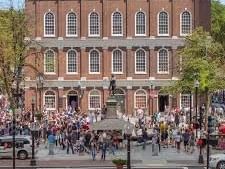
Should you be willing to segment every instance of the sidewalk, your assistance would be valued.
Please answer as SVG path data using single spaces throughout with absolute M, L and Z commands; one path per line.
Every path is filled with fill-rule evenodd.
M 197 148 L 193 154 L 192 154 L 185 152 L 182 150 L 178 154 L 175 148 L 161 148 L 161 151 L 158 156 L 152 156 L 152 148 L 151 144 L 147 145 L 145 150 L 142 149 L 142 146 L 137 146 L 131 145 L 131 159 L 133 164 L 136 165 L 150 165 L 154 166 L 163 165 L 167 166 L 168 165 L 175 165 L 179 166 L 184 165 L 198 165 L 198 159 L 199 151 Z M 112 155 L 107 153 L 105 162 L 101 160 L 100 159 L 100 153 L 97 154 L 96 161 L 91 160 L 91 155 L 85 154 L 87 153 L 81 154 L 68 154 L 67 155 L 66 150 L 62 150 L 58 148 L 56 148 L 55 153 L 55 155 L 48 155 L 48 149 L 46 149 L 42 146 L 39 150 L 37 156 L 37 160 L 44 164 L 45 162 L 50 163 L 48 162 L 56 161 L 57 163 L 61 161 L 66 161 L 67 166 L 68 165 L 73 165 L 72 161 L 77 161 L 74 163 L 84 163 L 94 165 L 95 163 L 97 164 L 112 165 L 111 160 L 115 158 L 121 158 L 126 159 L 126 153 L 127 153 L 126 149 L 125 149 L 121 151 L 116 151 L 115 156 Z

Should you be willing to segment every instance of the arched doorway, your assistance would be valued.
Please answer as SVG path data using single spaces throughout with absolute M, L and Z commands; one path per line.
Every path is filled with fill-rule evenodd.
M 117 88 L 116 90 L 115 88 L 115 96 L 118 103 L 117 104 L 117 108 L 121 113 L 125 113 L 125 93 L 121 88 Z
M 73 109 L 74 110 L 76 110 L 77 109 L 79 105 L 79 100 L 78 93 L 79 92 L 72 90 L 68 92 L 67 97 L 67 108 L 71 106 Z

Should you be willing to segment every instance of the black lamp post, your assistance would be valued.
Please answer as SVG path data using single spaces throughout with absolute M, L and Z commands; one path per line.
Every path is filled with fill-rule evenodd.
M 153 104 L 154 100 L 154 93 L 153 92 L 155 87 L 151 82 L 150 84 L 150 88 L 151 92 L 150 90 L 151 94 L 150 97 L 151 95 L 151 111 L 153 116 L 153 110 L 154 112 L 153 107 L 154 102 Z
M 31 166 L 35 166 L 36 165 L 35 154 L 35 147 L 34 132 L 33 128 L 34 126 L 34 106 L 35 100 L 36 99 L 32 98 L 32 123 L 31 127 L 32 141 L 32 155 L 30 163 Z
M 198 112 L 197 114 L 198 110 L 198 95 L 199 81 L 197 80 L 196 79 L 194 83 L 195 91 L 195 106 L 196 110 L 195 108 L 196 114 L 196 126 L 197 124 L 197 120 Z M 197 133 L 197 127 L 196 130 L 196 139 L 198 134 Z
M 192 123 L 192 93 L 190 89 L 190 126 Z
M 127 139 L 127 169 L 131 169 L 131 165 L 130 154 L 130 138 L 132 134 L 133 130 L 133 125 L 129 122 L 129 118 L 128 121 L 126 125 L 125 126 L 125 132 Z
M 197 115 L 198 107 L 198 94 L 199 82 L 197 79 L 194 84 L 195 90 L 195 94 L 196 106 L 195 104 L 196 108 L 196 123 L 197 121 L 197 117 L 198 113 Z M 201 164 L 205 163 L 204 162 L 202 152 L 202 145 L 200 145 L 199 157 L 198 162 Z M 199 125 L 200 129 L 200 140 L 201 138 L 201 119 L 202 121 L 201 116 L 201 112 L 200 114 L 200 121 Z M 196 130 L 196 138 L 197 136 L 197 128 Z
M 205 107 L 203 104 L 200 110 L 200 117 L 199 121 L 200 135 L 200 141 L 201 139 L 201 135 L 202 125 L 203 117 L 202 116 L 205 111 Z M 202 153 L 202 145 L 200 145 L 199 159 L 199 163 L 202 164 L 204 163 L 204 159 Z
M 41 93 L 43 89 L 44 79 L 43 73 L 38 73 L 36 79 L 37 88 L 39 93 L 39 113 L 41 113 L 41 103 L 42 105 L 41 100 L 42 102 L 41 97 Z

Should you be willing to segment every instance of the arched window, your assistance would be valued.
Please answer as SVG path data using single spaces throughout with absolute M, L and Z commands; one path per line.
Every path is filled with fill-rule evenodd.
M 181 20 L 180 18 L 181 23 L 180 27 L 181 25 L 181 35 L 186 35 L 191 33 L 191 16 L 190 12 L 186 11 L 184 11 L 181 15 Z
M 136 27 L 135 28 L 135 35 L 145 35 L 146 33 L 146 22 L 145 13 L 140 11 L 141 12 L 137 12 L 135 18 Z
M 146 54 L 144 50 L 142 49 L 140 49 L 136 51 L 135 56 L 135 73 L 146 73 Z
M 45 14 L 44 19 L 44 36 L 55 36 L 55 17 L 53 13 L 49 12 Z
M 77 55 L 75 51 L 73 50 L 69 50 L 67 53 L 67 73 L 70 73 L 68 74 L 73 73 L 77 73 Z
M 47 110 L 54 110 L 56 107 L 56 96 L 54 92 L 52 91 L 46 91 L 44 95 L 44 104 Z
M 91 12 L 89 16 L 89 36 L 98 36 L 100 35 L 99 26 L 100 25 L 99 21 L 99 17 L 98 13 L 94 12 Z
M 69 36 L 76 36 L 77 34 L 77 18 L 75 13 L 71 12 L 67 14 L 67 21 L 66 25 L 67 27 L 66 32 L 67 30 L 66 35 Z
M 44 72 L 46 73 L 51 73 L 49 74 L 54 73 L 55 73 L 55 53 L 51 50 L 47 50 L 44 55 Z
M 122 51 L 117 49 L 118 50 L 114 50 L 112 56 L 112 73 L 122 73 L 123 71 L 123 58 Z
M 91 110 L 100 109 L 101 107 L 101 95 L 99 91 L 97 90 L 92 90 L 91 92 L 90 90 L 88 101 L 89 99 L 89 109 Z
M 165 49 L 161 49 L 160 51 L 159 49 L 158 56 L 158 60 L 157 58 L 158 63 L 157 68 L 158 66 L 158 73 L 167 73 L 165 74 L 169 73 L 169 58 L 168 51 Z
M 161 36 L 168 36 L 169 34 L 169 17 L 167 12 L 163 11 L 159 13 L 158 16 L 158 35 Z
M 99 52 L 96 50 L 92 50 L 89 54 L 89 73 L 100 73 L 100 59 Z
M 114 12 L 112 15 L 112 22 L 111 20 L 112 28 L 112 35 L 115 36 L 122 36 L 123 32 L 123 21 L 122 16 L 120 12 Z
M 145 91 L 140 89 L 136 91 L 135 94 L 135 108 L 146 108 L 147 106 L 147 95 Z

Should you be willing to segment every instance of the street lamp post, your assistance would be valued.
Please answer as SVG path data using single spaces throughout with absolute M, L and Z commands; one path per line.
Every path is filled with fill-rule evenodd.
M 196 123 L 197 121 L 197 117 L 198 113 L 197 115 L 198 107 L 198 94 L 199 82 L 197 79 L 194 84 L 195 90 L 195 96 L 196 106 L 195 104 L 196 108 Z M 199 157 L 198 162 L 201 164 L 205 163 L 204 162 L 202 152 L 202 145 L 200 145 Z M 202 113 L 200 111 L 200 122 L 199 126 L 200 130 L 200 140 L 201 138 L 201 119 L 202 121 L 201 116 Z M 197 136 L 197 128 L 196 130 L 196 138 Z
M 125 126 L 125 132 L 127 139 L 127 169 L 131 169 L 131 165 L 130 154 L 130 138 L 132 134 L 133 130 L 133 125 L 129 122 L 129 118 L 128 121 L 126 125 Z
M 196 123 L 197 125 L 197 120 L 198 112 L 197 114 L 198 110 L 198 94 L 199 82 L 197 79 L 194 83 L 195 91 L 195 106 L 196 110 L 195 108 L 196 114 Z M 198 134 L 197 133 L 197 127 L 196 130 L 196 139 Z
M 35 100 L 33 97 L 32 102 L 32 124 L 31 128 L 32 135 L 32 155 L 30 163 L 31 166 L 36 166 L 35 153 L 35 149 L 34 134 L 34 130 L 32 130 L 33 129 L 34 119 L 34 104 Z
M 153 106 L 154 102 L 153 104 L 154 100 L 154 95 L 153 97 L 154 93 L 153 92 L 155 87 L 154 86 L 151 82 L 150 88 L 151 90 L 151 111 L 153 116 L 153 110 L 154 112 L 153 107 Z
M 44 77 L 42 73 L 38 73 L 38 74 L 36 78 L 37 87 L 39 94 L 39 110 L 41 114 L 41 103 L 42 105 L 41 100 L 41 94 L 43 87 L 44 81 Z
M 192 93 L 190 89 L 190 126 L 192 123 Z
M 201 137 L 202 133 L 201 135 L 202 125 L 202 119 L 203 121 L 202 114 L 203 114 L 205 110 L 205 106 L 203 105 L 200 110 L 200 117 L 199 121 L 200 135 L 200 139 L 201 141 Z M 200 145 L 199 159 L 199 163 L 202 164 L 204 163 L 204 159 L 202 153 L 202 145 Z

